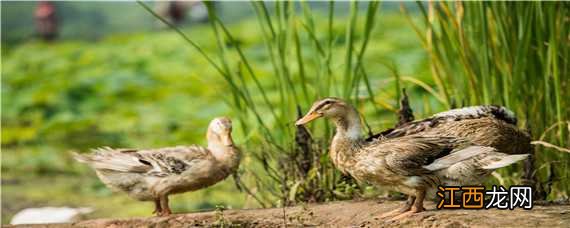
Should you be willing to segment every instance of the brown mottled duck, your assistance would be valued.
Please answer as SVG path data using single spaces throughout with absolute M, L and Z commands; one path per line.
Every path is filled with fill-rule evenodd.
M 239 149 L 235 147 L 231 136 L 232 124 L 230 119 L 222 117 L 211 120 L 207 132 L 207 147 L 203 147 L 194 145 L 142 150 L 134 149 L 112 149 L 107 147 L 98 149 L 91 154 L 75 155 L 76 160 L 86 163 L 94 169 L 102 182 L 113 190 L 126 192 L 130 197 L 142 201 L 155 201 L 155 214 L 162 216 L 171 214 L 168 202 L 168 195 L 197 190 L 216 184 L 235 172 L 239 165 L 241 156 Z
M 502 107 L 494 106 L 479 106 L 452 110 L 440 113 L 426 119 L 407 123 L 384 132 L 367 140 L 361 136 L 361 120 L 358 112 L 353 106 L 337 98 L 327 98 L 315 102 L 306 115 L 297 121 L 296 125 L 302 125 L 321 117 L 331 119 L 336 126 L 336 132 L 331 144 L 330 153 L 331 159 L 336 167 L 343 172 L 349 174 L 359 181 L 390 187 L 409 196 L 408 201 L 403 207 L 385 214 L 381 217 L 396 215 L 392 220 L 402 218 L 424 210 L 423 201 L 428 190 L 432 190 L 439 185 L 478 184 L 495 169 L 504 167 L 526 158 L 530 147 L 528 135 L 514 126 L 516 120 L 510 111 Z

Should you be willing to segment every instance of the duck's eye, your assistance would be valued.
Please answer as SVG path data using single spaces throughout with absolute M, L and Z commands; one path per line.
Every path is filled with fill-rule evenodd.
M 322 106 L 324 110 L 325 109 L 328 109 L 330 107 L 333 102 L 329 100 L 328 100 L 324 102 Z
M 324 106 L 320 109 L 324 110 L 328 110 L 333 106 L 330 104 L 327 104 L 323 105 Z

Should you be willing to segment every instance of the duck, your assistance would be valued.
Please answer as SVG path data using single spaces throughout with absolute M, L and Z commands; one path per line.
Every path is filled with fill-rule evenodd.
M 130 197 L 140 201 L 153 201 L 155 206 L 153 213 L 158 216 L 166 216 L 172 214 L 168 201 L 169 195 L 193 191 L 211 186 L 223 180 L 231 174 L 235 173 L 239 166 L 241 158 L 241 152 L 234 144 L 231 134 L 232 130 L 232 121 L 226 117 L 217 117 L 210 122 L 206 133 L 207 143 L 206 147 L 195 145 L 170 147 L 153 149 L 115 149 L 108 147 L 99 148 L 88 154 L 73 154 L 76 160 L 89 166 L 94 169 L 99 179 L 112 190 L 127 193 Z
M 296 121 L 295 125 L 303 125 L 320 118 L 330 119 L 337 129 L 330 145 L 329 155 L 335 167 L 345 174 L 349 174 L 358 181 L 380 186 L 385 186 L 408 195 L 406 203 L 401 207 L 379 216 L 383 218 L 394 216 L 391 220 L 397 220 L 424 211 L 423 202 L 426 197 L 426 192 L 432 192 L 437 186 L 444 185 L 479 184 L 482 180 L 496 169 L 510 165 L 528 157 L 526 143 L 531 144 L 524 131 L 516 129 L 514 115 L 507 108 L 496 106 L 477 106 L 438 113 L 429 118 L 405 123 L 368 138 L 363 138 L 360 115 L 353 106 L 339 98 L 330 97 L 316 101 L 305 115 Z M 511 143 L 519 146 L 502 145 Z M 500 139 L 485 139 L 496 137 Z

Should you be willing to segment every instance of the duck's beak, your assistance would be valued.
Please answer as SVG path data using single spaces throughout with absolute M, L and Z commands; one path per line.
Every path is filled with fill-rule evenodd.
M 221 135 L 221 140 L 223 144 L 223 145 L 227 146 L 231 146 L 233 145 L 233 141 L 231 135 L 231 133 L 227 134 L 226 134 L 222 136 Z
M 296 123 L 294 124 L 298 125 L 296 126 L 303 125 L 318 118 L 322 117 L 322 114 L 315 112 L 311 112 L 309 113 L 300 119 L 296 121 Z

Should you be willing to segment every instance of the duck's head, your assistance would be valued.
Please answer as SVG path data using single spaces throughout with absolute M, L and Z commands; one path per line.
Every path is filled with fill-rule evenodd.
M 219 117 L 212 120 L 209 125 L 207 133 L 207 139 L 209 143 L 220 144 L 226 146 L 232 146 L 233 142 L 231 134 L 232 130 L 232 123 L 230 119 L 226 117 Z
M 338 98 L 325 98 L 315 102 L 310 109 L 306 115 L 300 119 L 296 121 L 295 125 L 303 125 L 308 123 L 316 119 L 323 117 L 334 119 L 345 118 L 351 114 L 355 112 L 353 107 L 349 104 L 342 100 Z

